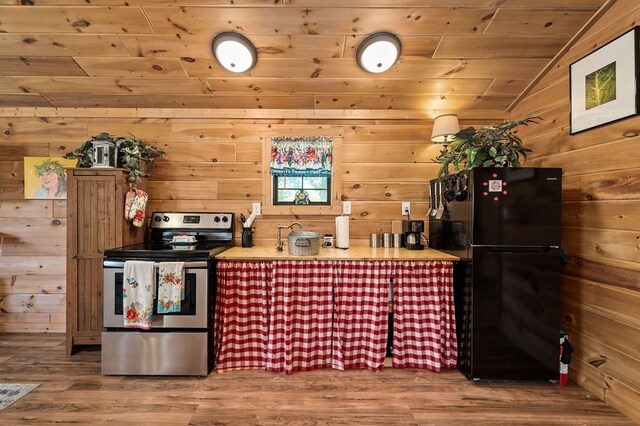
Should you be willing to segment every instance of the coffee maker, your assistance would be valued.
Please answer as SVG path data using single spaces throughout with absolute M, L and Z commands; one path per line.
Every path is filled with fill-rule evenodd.
M 409 250 L 422 250 L 426 247 L 421 243 L 421 236 L 424 231 L 424 221 L 420 220 L 403 220 L 404 244 L 405 248 Z

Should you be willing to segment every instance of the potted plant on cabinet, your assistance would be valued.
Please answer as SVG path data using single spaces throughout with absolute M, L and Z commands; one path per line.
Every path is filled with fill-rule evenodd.
M 112 137 L 104 133 L 86 142 L 74 151 L 65 154 L 64 159 L 78 159 L 78 167 L 92 167 L 94 164 L 94 148 L 93 143 L 96 138 L 105 136 L 111 140 L 117 149 L 117 162 L 116 166 L 124 168 L 128 173 L 128 180 L 133 188 L 137 187 L 141 177 L 145 176 L 146 170 L 152 165 L 156 158 L 165 154 L 163 150 L 131 135 L 128 137 Z
M 512 131 L 515 127 L 532 123 L 537 124 L 541 117 L 530 117 L 521 120 L 507 121 L 477 129 L 473 127 L 466 128 L 457 133 L 449 144 L 445 146 L 441 152 L 433 161 L 442 165 L 437 175 L 444 176 L 449 175 L 449 166 L 452 165 L 455 171 L 472 169 L 478 167 L 521 167 L 521 160 L 526 160 L 527 153 L 533 151 L 524 146 L 520 137 Z

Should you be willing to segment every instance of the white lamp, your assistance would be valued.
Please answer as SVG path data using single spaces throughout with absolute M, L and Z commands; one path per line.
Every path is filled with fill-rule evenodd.
M 254 67 L 257 61 L 257 53 L 256 49 L 250 41 L 245 37 L 239 34 L 231 32 L 225 32 L 217 35 L 212 42 L 212 51 L 217 61 L 226 69 L 235 73 L 241 73 L 249 70 Z
M 447 145 L 449 139 L 460 131 L 459 121 L 457 115 L 453 114 L 442 114 L 444 115 L 437 116 L 434 121 L 432 130 L 431 141 L 435 143 L 440 143 Z
M 357 48 L 356 55 L 356 59 L 359 66 L 365 70 L 374 73 L 381 73 L 387 70 L 396 62 L 400 55 L 401 51 L 401 43 L 398 37 L 393 34 L 386 32 L 380 32 L 371 35 L 364 39 Z

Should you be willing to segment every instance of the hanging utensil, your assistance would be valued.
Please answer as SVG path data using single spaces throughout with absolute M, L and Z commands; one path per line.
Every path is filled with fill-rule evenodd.
M 460 183 L 461 179 L 461 176 L 457 175 L 455 179 L 455 199 L 458 200 L 458 198 L 461 194 L 461 187 Z
M 440 193 L 439 200 L 439 204 L 435 217 L 437 219 L 441 219 L 444 213 L 445 209 L 445 205 L 444 205 L 442 197 L 443 193 L 442 181 L 440 179 L 439 184 L 439 195 Z
M 455 192 L 453 189 L 453 183 L 451 179 L 452 178 L 450 178 L 445 181 L 445 188 L 446 186 L 443 196 L 446 201 L 449 202 L 453 201 L 455 198 Z
M 432 184 L 433 183 L 429 182 L 429 208 L 426 215 L 429 216 L 431 215 L 434 209 L 434 200 L 432 188 Z
M 456 200 L 459 201 L 464 201 L 467 199 L 468 191 L 468 176 L 464 175 L 461 176 L 459 176 L 458 182 L 458 184 L 460 180 L 464 179 L 464 185 L 462 189 L 456 194 Z
M 432 217 L 435 217 L 437 213 L 437 208 L 438 208 L 437 204 L 438 194 L 438 189 L 439 181 L 435 181 L 433 185 L 434 191 L 433 202 L 433 206 L 434 206 L 430 213 Z

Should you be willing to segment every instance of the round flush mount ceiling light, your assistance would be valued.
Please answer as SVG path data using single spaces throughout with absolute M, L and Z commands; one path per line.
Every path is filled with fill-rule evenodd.
M 359 66 L 365 70 L 374 73 L 381 73 L 387 70 L 396 62 L 400 55 L 401 51 L 401 43 L 398 37 L 393 34 L 386 32 L 380 32 L 371 35 L 364 39 L 357 48 L 356 55 L 356 59 Z
M 212 51 L 217 61 L 226 69 L 235 73 L 241 73 L 250 70 L 257 63 L 257 53 L 256 49 L 250 41 L 245 37 L 239 34 L 230 32 L 225 32 L 217 35 L 212 42 Z

